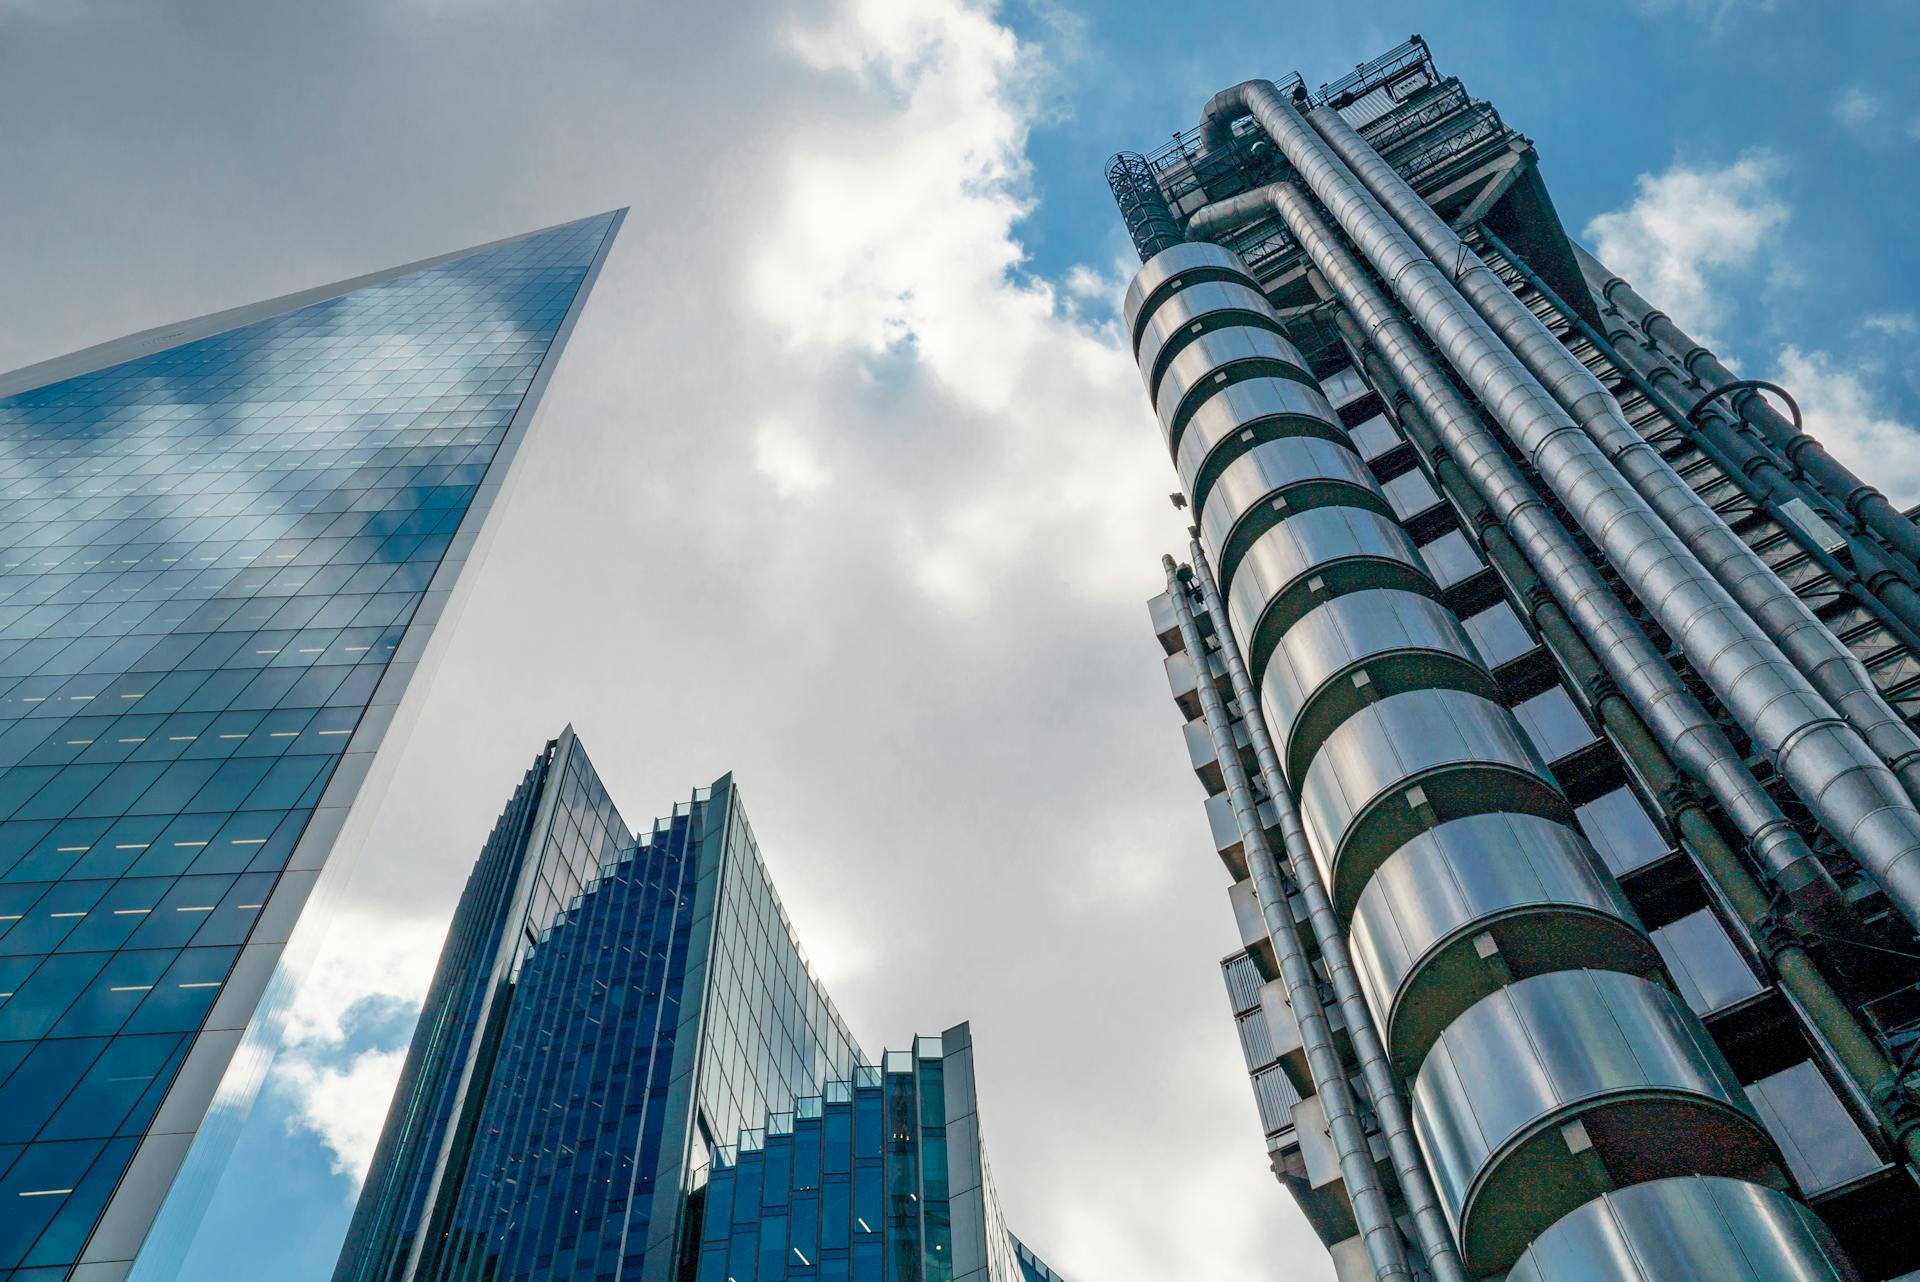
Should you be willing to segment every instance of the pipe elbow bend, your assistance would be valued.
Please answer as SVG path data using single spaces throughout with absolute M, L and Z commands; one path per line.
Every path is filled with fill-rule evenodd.
M 1203 146 L 1210 153 L 1230 141 L 1232 122 L 1251 114 L 1250 100 L 1256 92 L 1278 93 L 1277 88 L 1270 79 L 1250 79 L 1220 90 L 1209 99 L 1202 111 L 1199 125 Z

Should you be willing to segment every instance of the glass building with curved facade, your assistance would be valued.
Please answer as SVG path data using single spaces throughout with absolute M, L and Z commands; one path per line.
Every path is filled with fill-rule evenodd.
M 1784 390 L 1742 379 L 1564 233 L 1530 142 L 1440 67 L 1418 37 L 1317 91 L 1295 75 L 1225 87 L 1160 151 L 1112 157 L 1107 176 L 1143 264 L 1125 297 L 1124 320 L 1193 528 L 1151 612 L 1244 945 L 1222 964 L 1270 1164 L 1349 1282 L 1506 1278 L 1506 1282 L 1795 1282 L 1920 1278 L 1920 741 L 1920 527 L 1806 435 Z
M 0 1280 L 112 1282 L 127 1275 L 137 1254 L 187 1231 L 251 1095 L 293 962 L 330 887 L 345 875 L 388 764 L 379 751 L 446 617 L 521 440 L 622 217 L 615 212 L 139 335 L 0 377 Z
M 1004 1227 L 983 1153 L 966 1024 L 871 1065 L 811 970 L 770 882 L 731 775 L 716 781 L 638 834 L 629 833 L 571 728 L 540 753 L 500 818 L 463 892 L 334 1276 L 337 1282 L 541 1279 L 887 1282 L 1058 1282 Z

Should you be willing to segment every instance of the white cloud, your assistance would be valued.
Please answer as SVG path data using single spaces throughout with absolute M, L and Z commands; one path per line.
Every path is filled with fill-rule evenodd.
M 1831 110 L 1834 118 L 1844 125 L 1857 128 L 1865 125 L 1877 118 L 1881 109 L 1880 101 L 1873 95 L 1858 87 L 1849 87 L 1838 96 L 1832 105 Z
M 1891 416 L 1867 383 L 1877 371 L 1870 365 L 1849 365 L 1822 351 L 1806 351 L 1790 344 L 1780 351 L 1770 378 L 1788 388 L 1802 407 L 1808 431 L 1838 459 L 1885 493 L 1898 507 L 1920 502 L 1920 430 Z
M 517 481 L 345 899 L 375 930 L 444 920 L 494 818 L 541 741 L 572 719 L 629 821 L 642 825 L 693 785 L 736 770 L 776 884 L 862 1043 L 874 1050 L 967 1018 L 975 1024 L 995 1172 L 1012 1226 L 1070 1276 L 1226 1282 L 1293 1260 L 1303 1279 L 1329 1276 L 1321 1251 L 1269 1172 L 1215 962 L 1238 938 L 1143 606 L 1162 586 L 1159 552 L 1186 545 L 1166 453 L 1127 351 L 1088 273 L 1038 277 L 1023 245 L 1023 217 L 1047 218 L 1028 179 L 1028 131 L 1052 109 L 1047 61 L 980 4 L 753 0 L 664 10 L 617 0 L 553 0 L 543 7 L 446 4 L 402 22 L 369 6 L 288 8 L 283 56 L 265 70 L 231 25 L 153 24 L 146 38 L 86 41 L 84 68 L 23 53 L 0 102 L 50 101 L 81 70 L 100 92 L 61 119 L 60 147 L 0 130 L 0 157 L 21 186 L 69 193 L 59 205 L 0 201 L 0 227 L 45 251 L 0 261 L 1 292 L 45 305 L 0 334 L 23 361 L 100 339 L 109 313 L 129 330 L 622 205 L 633 206 L 516 464 Z M 345 1170 L 354 1170 L 392 1069 L 399 1003 L 416 999 L 427 967 L 345 957 L 353 971 L 298 1015 L 305 1039 L 282 1071 Z M 241 1270 L 208 1266 L 182 1276 L 325 1276 L 285 1266 L 279 1226 L 262 1223 Z M 773 468 L 827 479 L 783 502 L 756 457 Z M 280 1172 L 232 1169 L 220 1192 L 238 1199 Z M 1085 255 L 1114 281 L 1118 224 Z M 1129 1049 L 1093 1058 L 1033 1053 L 1058 1044 Z
M 896 548 L 908 577 L 940 608 L 960 616 L 976 615 L 1013 574 L 1055 569 L 1075 591 L 1096 592 L 1136 579 L 1162 531 L 1139 520 L 1139 499 L 1162 488 L 1165 461 L 1155 456 L 1143 398 L 1116 329 L 1081 323 L 1076 300 L 1110 287 L 1089 267 L 1068 274 L 1065 294 L 1047 281 L 1024 276 L 1015 225 L 1031 209 L 1025 141 L 1037 113 L 1045 68 L 982 8 L 936 0 L 915 4 L 854 0 L 821 25 L 794 30 L 791 47 L 804 65 L 851 80 L 868 94 L 859 129 L 810 129 L 795 138 L 775 209 L 747 278 L 750 298 L 786 345 L 817 359 L 836 359 L 856 367 L 881 357 L 910 363 L 918 428 L 939 424 L 941 439 L 927 440 L 914 502 L 901 508 L 886 501 L 897 485 L 874 488 L 884 542 Z M 839 379 L 817 387 L 799 414 L 824 423 L 871 416 L 856 386 Z M 962 439 L 969 446 L 944 476 L 931 470 Z
M 816 447 L 787 419 L 773 418 L 765 420 L 755 429 L 753 437 L 753 463 L 756 471 L 768 480 L 776 492 L 783 497 L 803 496 L 817 491 L 831 480 L 831 472 L 820 458 Z
M 321 951 L 289 1005 L 282 1043 L 271 1070 L 269 1088 L 291 1099 L 294 1114 L 289 1123 L 311 1132 L 330 1152 L 333 1173 L 348 1175 L 356 1188 L 366 1173 L 406 1051 L 406 1045 L 368 1045 L 356 1032 L 354 1016 L 372 1008 L 417 1009 L 430 979 L 444 936 L 444 922 L 347 910 L 331 924 Z
M 1785 167 L 1774 153 L 1753 149 L 1721 168 L 1700 168 L 1677 162 L 1662 174 L 1642 174 L 1636 181 L 1636 197 L 1626 208 L 1594 217 L 1584 231 L 1599 258 L 1665 309 L 1704 342 L 1711 342 L 1710 331 L 1729 317 L 1733 303 L 1716 289 L 1722 277 L 1751 268 L 1790 219 L 1789 207 L 1773 190 Z
M 314 1134 L 330 1150 L 332 1173 L 348 1176 L 356 1190 L 365 1178 L 406 1053 L 405 1047 L 361 1053 L 350 1058 L 344 1068 L 303 1059 L 284 1060 L 275 1067 L 277 1085 L 291 1093 L 297 1102 L 299 1123 Z
M 1864 330 L 1888 337 L 1896 337 L 1920 332 L 1920 318 L 1910 311 L 1891 311 L 1867 315 L 1860 324 Z

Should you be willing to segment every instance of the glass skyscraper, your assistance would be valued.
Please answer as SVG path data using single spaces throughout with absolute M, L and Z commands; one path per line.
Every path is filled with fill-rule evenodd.
M 1006 1232 L 987 1168 L 974 1099 L 971 1035 L 965 1024 L 871 1065 L 809 967 L 771 884 L 730 775 L 636 835 L 629 833 L 571 728 L 542 750 L 497 823 L 464 890 L 335 1274 L 336 1282 L 539 1279 L 875 1282 L 1057 1282 L 1056 1275 Z
M 1920 733 L 1920 526 L 1803 432 L 1788 390 L 1742 378 L 1565 234 L 1528 140 L 1440 68 L 1418 36 L 1330 85 L 1255 80 L 1221 89 L 1166 147 L 1111 158 L 1107 176 L 1143 263 L 1123 306 L 1133 350 L 1194 526 L 1151 610 L 1244 943 L 1223 967 L 1271 1167 L 1328 1248 L 1341 1281 L 1803 1282 L 1920 1277 Z
M 376 754 L 448 608 L 538 401 L 622 216 L 614 213 L 130 337 L 0 378 L 0 1024 L 0 1282 L 109 1281 L 126 1276 L 170 1188 L 190 1201 L 194 1170 L 217 1166 L 223 1117 L 245 1107 L 248 1066 L 270 1041 L 287 948 L 304 907 L 343 876 L 386 764 Z

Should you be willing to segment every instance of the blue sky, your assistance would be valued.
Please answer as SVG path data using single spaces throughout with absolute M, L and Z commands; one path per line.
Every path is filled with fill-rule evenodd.
M 1016 1232 L 1082 1282 L 1330 1277 L 1306 1229 L 1268 1174 L 1216 969 L 1236 934 L 1142 606 L 1182 535 L 1158 434 L 1111 318 L 1130 255 L 1101 175 L 1111 151 L 1153 149 L 1226 83 L 1298 70 L 1315 86 L 1420 31 L 1440 63 L 1535 141 L 1563 222 L 1744 369 L 1789 383 L 1831 444 L 1908 502 L 1920 498 L 1916 160 L 1920 160 L 1920 9 L 1823 0 L 1603 3 L 966 4 L 965 0 L 744 0 L 724 6 L 637 6 L 622 0 L 352 0 L 312 7 L 229 0 L 0 0 L 0 113 L 30 126 L 0 132 L 0 237 L 33 250 L 0 260 L 0 369 L 118 335 L 629 204 L 629 217 L 518 465 L 519 485 L 370 835 L 293 1028 L 192 1250 L 190 1278 L 325 1279 L 457 891 L 486 831 L 539 742 L 575 722 L 630 822 L 735 769 L 772 872 L 805 943 L 865 1046 L 972 1019 L 996 1179 Z
M 1675 169 L 1718 171 L 1758 151 L 1774 158 L 1766 193 L 1789 213 L 1775 240 L 1749 264 L 1716 273 L 1711 284 L 1729 300 L 1729 319 L 1713 333 L 1724 355 L 1764 364 L 1785 344 L 1834 353 L 1857 350 L 1872 388 L 1903 422 L 1920 421 L 1920 364 L 1912 356 L 1914 333 L 1859 332 L 1865 318 L 1910 312 L 1920 269 L 1920 215 L 1912 169 L 1920 157 L 1920 68 L 1911 57 L 1920 17 L 1913 5 L 1855 0 L 1832 3 L 1490 3 L 1187 5 L 1176 22 L 1163 4 L 1106 3 L 1057 16 L 1053 10 L 1009 9 L 1007 19 L 1026 37 L 1065 45 L 1049 100 L 1059 114 L 1038 123 L 1030 142 L 1036 209 L 1020 229 L 1036 273 L 1056 274 L 1087 258 L 1090 244 L 1124 252 L 1097 161 L 1116 149 L 1149 151 L 1175 128 L 1189 128 L 1211 90 L 1239 79 L 1297 71 L 1318 86 L 1417 31 L 1427 39 L 1442 70 L 1456 75 L 1536 143 L 1547 183 L 1569 232 L 1579 238 L 1593 217 L 1631 205 L 1639 177 Z

